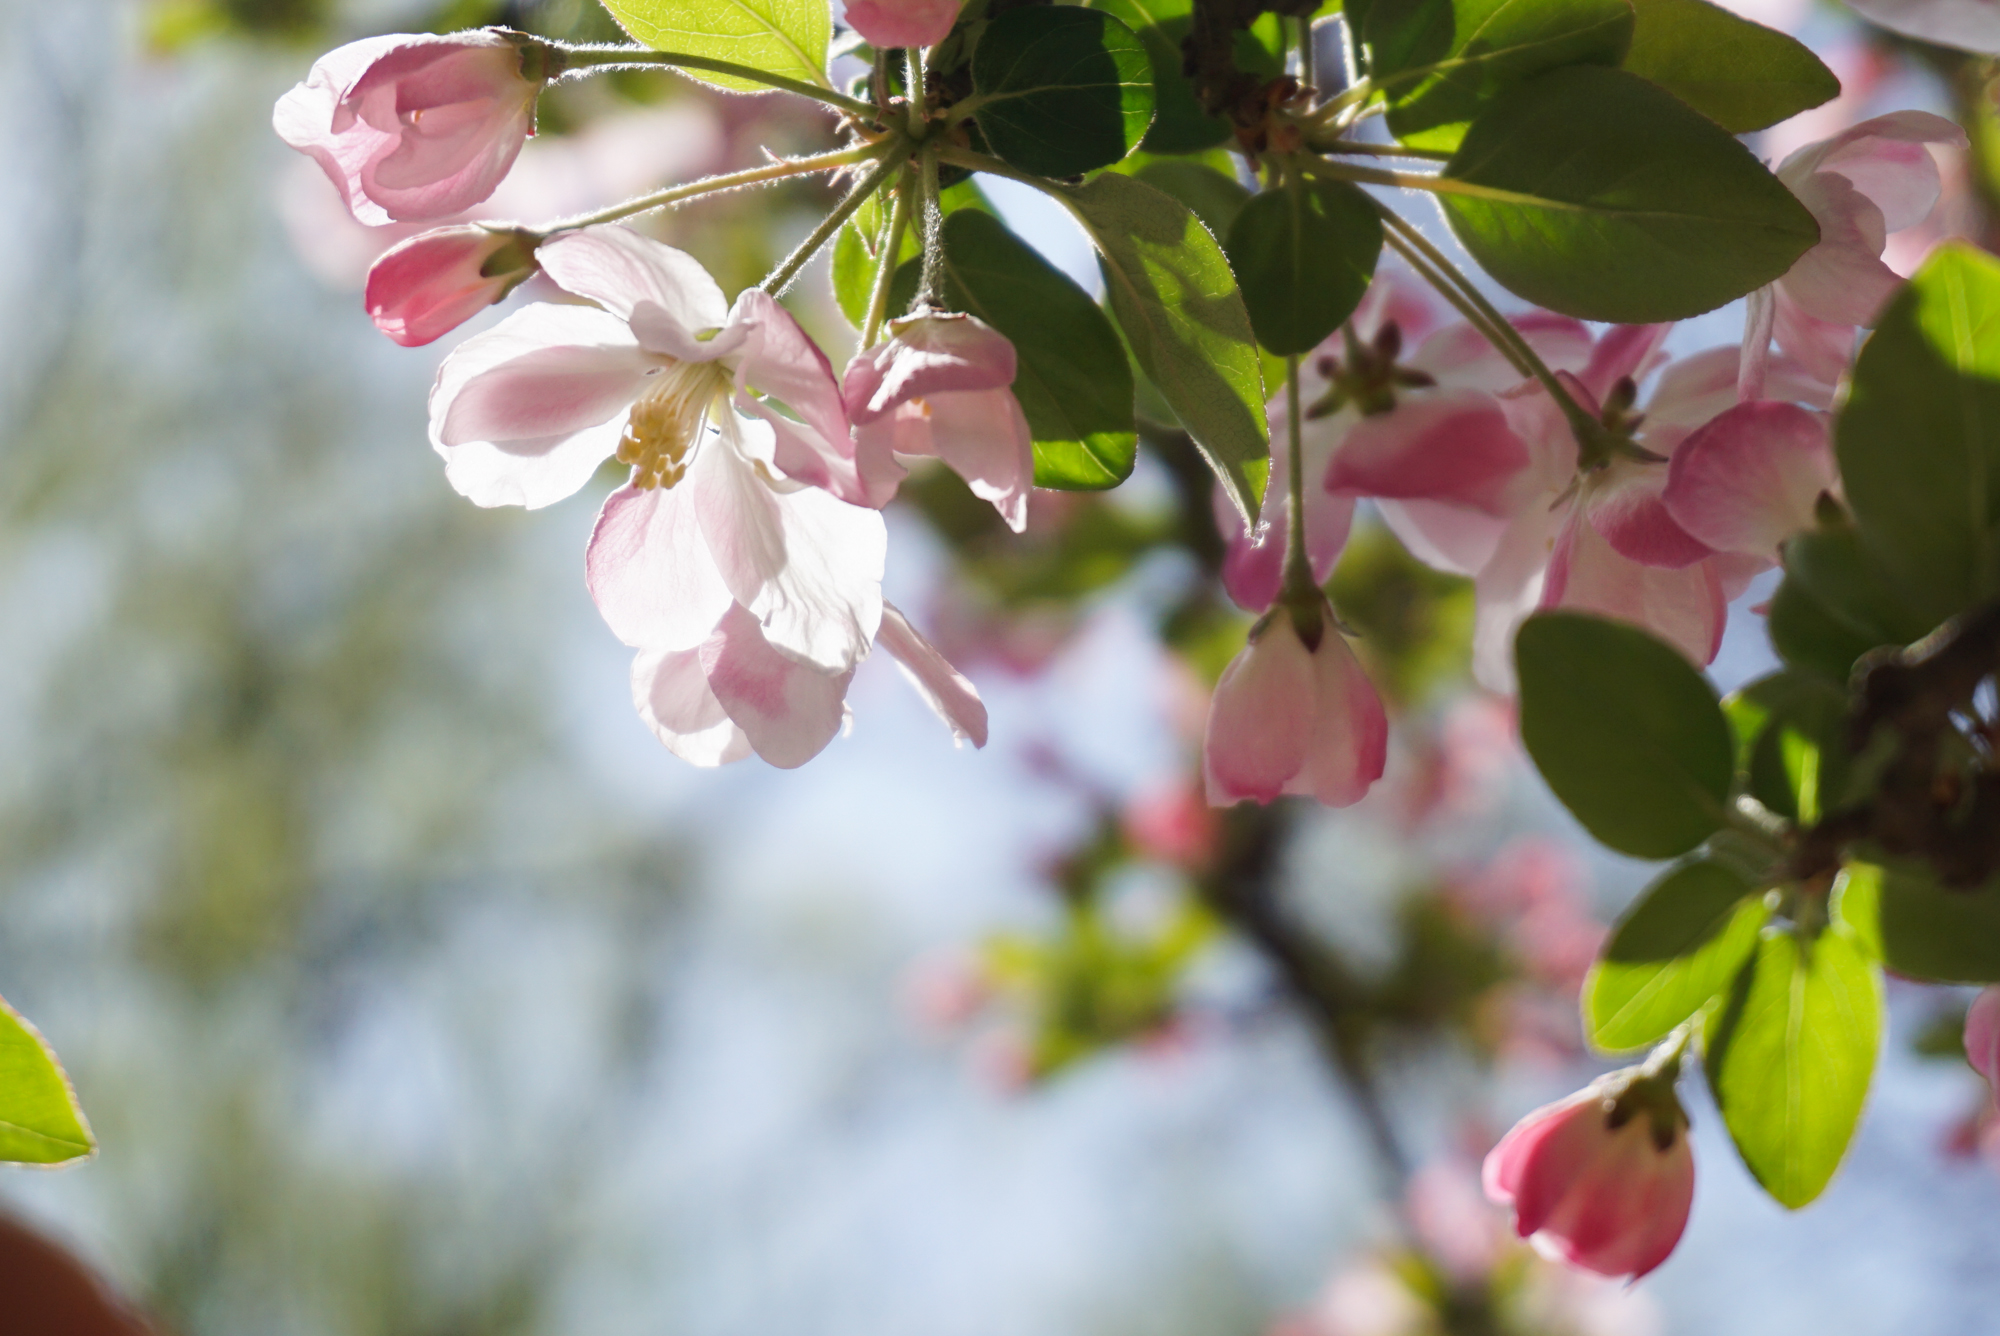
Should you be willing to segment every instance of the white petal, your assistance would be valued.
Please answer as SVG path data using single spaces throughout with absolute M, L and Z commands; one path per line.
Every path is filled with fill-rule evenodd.
M 567 291 L 596 302 L 626 322 L 643 306 L 650 307 L 656 320 L 690 334 L 724 325 L 729 308 L 717 283 L 693 256 L 615 224 L 558 235 L 540 246 L 536 256 L 549 277 Z M 673 349 L 663 347 L 662 352 L 682 355 Z
M 708 684 L 698 650 L 644 651 L 635 657 L 631 677 L 634 704 L 641 719 L 669 750 L 692 764 L 706 768 L 739 760 L 752 753 L 746 733 L 732 722 Z
M 976 748 L 983 748 L 988 738 L 988 715 L 975 687 L 946 660 L 908 621 L 899 610 L 884 603 L 877 643 L 895 658 L 901 671 L 935 712 L 951 727 L 955 740 L 970 740 Z
M 586 550 L 586 580 L 592 596 L 613 633 L 628 645 L 665 650 L 692 650 L 709 637 L 733 601 L 703 537 L 693 503 L 685 488 L 639 490 L 627 485 L 607 496 Z
M 839 731 L 845 714 L 845 694 L 853 674 L 852 668 L 833 673 L 787 655 L 766 639 L 755 617 L 739 605 L 732 605 L 715 633 L 699 652 L 710 690 L 762 759 L 777 767 L 795 768 L 819 753 Z

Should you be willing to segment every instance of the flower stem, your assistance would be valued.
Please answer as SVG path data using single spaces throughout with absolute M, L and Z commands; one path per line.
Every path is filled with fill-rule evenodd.
M 542 236 L 622 219 L 702 195 L 832 170 L 868 160 L 883 151 L 880 145 L 868 144 L 800 159 L 783 160 L 760 167 L 714 176 L 640 196 L 619 204 L 552 223 L 539 230 Z
M 868 307 L 860 340 L 861 349 L 872 347 L 878 340 L 888 313 L 887 309 L 895 275 L 898 269 L 902 242 L 909 223 L 915 181 L 907 168 L 896 192 L 886 230 L 886 239 L 879 254 Z
M 892 150 L 855 186 L 772 273 L 757 286 L 775 296 L 779 295 L 857 209 L 895 172 L 902 168 L 901 153 Z
M 1305 525 L 1303 450 L 1301 444 L 1303 415 L 1301 389 L 1299 381 L 1300 357 L 1295 354 L 1287 357 L 1287 511 L 1288 539 L 1284 583 L 1286 601 L 1313 600 L 1318 592 L 1307 549 Z
M 1347 140 L 1336 137 L 1316 137 L 1309 134 L 1306 139 L 1306 147 L 1315 152 L 1326 154 L 1350 155 L 1447 161 L 1454 155 L 1443 151 L 1417 148 L 1396 144 L 1378 144 Z
M 933 142 L 925 145 L 922 151 L 919 198 L 921 211 L 922 271 L 918 300 L 918 306 L 943 307 L 944 271 L 942 237 L 943 218 L 940 196 L 937 145 Z
M 1384 242 L 1456 309 L 1467 322 L 1480 332 L 1523 378 L 1532 378 L 1533 372 L 1509 339 L 1489 328 L 1484 316 L 1458 290 L 1444 275 L 1431 268 L 1424 256 L 1394 231 L 1385 232 Z
M 824 81 L 811 83 L 730 61 L 687 53 L 654 50 L 630 46 L 560 46 L 560 62 L 564 73 L 582 70 L 608 70 L 665 66 L 724 74 L 811 99 L 872 121 L 876 114 L 873 106 L 832 90 Z

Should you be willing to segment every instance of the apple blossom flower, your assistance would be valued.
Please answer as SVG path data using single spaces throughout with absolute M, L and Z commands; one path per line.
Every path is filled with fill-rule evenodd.
M 539 269 L 533 255 L 541 237 L 525 229 L 492 227 L 474 224 L 441 228 L 415 236 L 384 253 L 369 270 L 364 300 L 371 319 L 381 331 L 398 344 L 411 348 L 431 343 L 487 307 L 502 300 Z
M 1819 379 L 1834 383 L 1853 357 L 1856 328 L 1870 325 L 1903 281 L 1882 259 L 1889 234 L 1921 224 L 1938 201 L 1943 183 L 1929 144 L 1963 149 L 1968 142 L 1962 129 L 1947 119 L 1920 111 L 1900 111 L 1856 124 L 1832 137 L 1799 147 L 1780 162 L 1775 174 L 1814 215 L 1821 237 L 1776 283 L 1753 294 L 1746 319 L 1742 398 L 1762 398 L 1761 375 L 1770 339 Z
M 443 219 L 490 197 L 533 129 L 535 103 L 545 82 L 560 70 L 560 50 L 527 36 L 494 28 L 444 34 L 393 34 L 350 43 L 320 57 L 307 77 L 277 102 L 272 124 L 283 141 L 319 162 L 358 220 L 370 225 Z
M 1984 988 L 1975 998 L 1968 1010 L 1964 1026 L 1963 1042 L 1969 1063 L 1996 1089 L 2000 1089 L 2000 986 Z
M 849 26 L 876 49 L 927 47 L 942 41 L 955 25 L 961 6 L 961 0 L 849 0 L 844 12 Z
M 889 323 L 890 338 L 856 355 L 844 378 L 845 407 L 852 422 L 868 504 L 885 505 L 906 472 L 895 456 L 936 456 L 961 475 L 975 495 L 991 502 L 1014 532 L 1025 529 L 1027 500 L 1034 479 L 1031 429 L 1011 389 L 1017 367 L 1015 348 L 1007 338 L 973 316 L 926 310 Z
M 1489 1199 L 1514 1209 L 1516 1232 L 1548 1255 L 1602 1275 L 1643 1277 L 1667 1259 L 1685 1229 L 1693 1195 L 1694 1167 L 1686 1116 L 1672 1090 L 1672 1077 L 1634 1069 L 1601 1078 L 1576 1094 L 1526 1115 L 1487 1156 L 1481 1177 Z
M 1279 605 L 1251 630 L 1248 644 L 1225 669 L 1214 691 L 1204 742 L 1204 777 L 1210 805 L 1229 806 L 1248 798 L 1264 804 L 1285 793 L 1308 795 L 1331 807 L 1347 806 L 1359 800 L 1382 774 L 1386 759 L 1387 719 L 1377 693 L 1323 601 L 1318 618 L 1302 629 L 1291 610 Z
M 1812 526 L 1819 497 L 1839 492 L 1839 484 L 1826 415 L 1790 402 L 1751 401 L 1724 411 L 1687 438 L 1673 454 L 1662 498 L 1670 516 L 1691 536 L 1715 550 L 1774 558 L 1786 538 Z
M 829 669 L 773 644 L 757 618 L 734 601 L 701 644 L 685 649 L 643 648 L 634 660 L 631 677 L 634 705 L 642 720 L 668 749 L 694 765 L 714 768 L 756 754 L 777 768 L 795 768 L 819 753 L 841 730 L 849 714 L 845 699 L 855 668 Z M 882 603 L 877 646 L 888 653 L 957 739 L 985 746 L 988 716 L 975 688 L 932 647 L 893 605 Z
M 560 235 L 543 243 L 537 256 L 552 281 L 603 308 L 535 303 L 463 343 L 444 361 L 431 397 L 431 435 L 453 487 L 480 505 L 546 506 L 577 491 L 609 455 L 631 466 L 630 481 L 607 497 L 589 544 L 585 567 L 590 590 L 613 633 L 633 647 L 666 655 L 703 648 L 736 606 L 751 614 L 771 648 L 835 674 L 851 669 L 873 642 L 882 616 L 879 588 L 887 539 L 880 515 L 824 490 L 853 480 L 852 443 L 830 365 L 789 314 L 762 290 L 746 290 L 729 309 L 715 283 L 692 257 L 622 227 L 601 227 Z M 715 653 L 732 663 L 756 660 L 758 653 L 739 627 Z M 752 386 L 783 401 L 791 416 L 749 393 Z

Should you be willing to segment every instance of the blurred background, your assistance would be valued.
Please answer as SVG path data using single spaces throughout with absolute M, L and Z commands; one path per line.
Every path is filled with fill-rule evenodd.
M 1130 483 L 1105 497 L 1037 494 L 1029 536 L 1007 542 L 949 473 L 921 476 L 892 513 L 888 591 L 975 681 L 993 711 L 993 744 L 962 751 L 885 661 L 862 667 L 851 733 L 802 770 L 688 768 L 656 744 L 630 709 L 624 651 L 591 608 L 578 559 L 602 491 L 535 514 L 478 511 L 451 492 L 425 438 L 425 393 L 443 350 L 393 347 L 359 307 L 367 263 L 402 232 L 353 225 L 319 172 L 270 133 L 270 106 L 328 46 L 373 32 L 500 22 L 583 41 L 617 37 L 596 4 L 285 0 L 0 0 L 0 985 L 60 1051 L 103 1147 L 93 1162 L 52 1173 L 0 1168 L 0 1211 L 81 1256 L 164 1332 L 196 1336 L 1255 1336 L 1974 1333 L 2000 1304 L 2000 1179 L 1983 1086 L 1952 1050 L 1955 997 L 1905 988 L 1855 1153 L 1823 1200 L 1790 1218 L 1749 1183 L 1703 1094 L 1690 1095 L 1700 1172 L 1692 1225 L 1674 1258 L 1635 1289 L 1582 1281 L 1535 1262 L 1476 1195 L 1477 1159 L 1511 1120 L 1607 1068 L 1581 1050 L 1573 999 L 1601 931 L 1649 872 L 1591 851 L 1516 752 L 1508 710 L 1466 682 L 1470 590 L 1418 567 L 1364 523 L 1334 586 L 1398 715 L 1388 779 L 1357 808 L 1211 816 L 1190 787 L 1206 691 L 1247 625 L 1215 590 L 1207 495 L 1183 441 L 1155 432 Z M 657 72 L 561 88 L 490 215 L 539 222 L 662 184 L 829 144 L 830 120 L 771 98 L 726 98 Z M 1841 103 L 1773 133 L 1767 156 L 1881 110 L 1917 105 L 1970 118 L 1975 140 L 1928 235 L 1984 233 L 1993 104 L 1982 67 L 1873 36 L 1837 13 L 1771 1 L 1752 15 L 1806 35 L 1849 84 Z M 651 224 L 736 290 L 757 280 L 830 202 L 824 183 L 701 201 Z M 1002 213 L 1082 282 L 1096 283 L 1084 243 L 1033 197 L 995 189 Z M 792 303 L 839 363 L 852 341 L 818 266 Z M 1769 663 L 1752 591 L 1715 673 L 1731 687 Z M 1338 1017 L 1295 1000 L 1301 962 L 1347 991 Z M 1681 352 L 1736 340 L 1733 309 L 1677 330 Z M 59 1336 L 22 1320 L 0 1274 L 0 1333 Z

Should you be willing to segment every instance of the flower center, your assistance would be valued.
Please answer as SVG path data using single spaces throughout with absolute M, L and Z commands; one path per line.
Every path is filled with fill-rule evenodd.
M 615 457 L 635 470 L 630 483 L 641 490 L 674 486 L 685 476 L 708 409 L 732 382 L 728 372 L 718 362 L 687 362 L 669 359 L 653 378 L 632 408 Z

